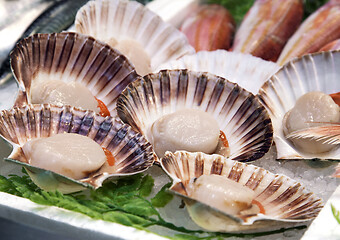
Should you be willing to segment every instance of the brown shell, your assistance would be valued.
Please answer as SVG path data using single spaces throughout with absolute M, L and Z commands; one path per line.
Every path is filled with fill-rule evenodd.
M 291 222 L 296 222 L 310 220 L 317 216 L 322 207 L 321 199 L 317 197 L 312 193 L 307 191 L 301 184 L 290 178 L 284 175 L 271 173 L 264 169 L 256 166 L 233 161 L 225 158 L 219 155 L 209 155 L 202 153 L 191 153 L 183 151 L 179 151 L 174 153 L 168 152 L 160 161 L 163 168 L 166 172 L 173 180 L 173 184 L 170 190 L 186 199 L 190 199 L 187 194 L 186 188 L 191 178 L 197 178 L 202 175 L 217 174 L 239 183 L 255 191 L 255 200 L 261 203 L 265 211 L 265 214 L 238 216 L 231 216 L 225 213 L 223 214 L 235 220 L 243 225 L 252 224 L 256 221 L 269 220 Z
M 239 161 L 251 161 L 262 157 L 270 148 L 272 141 L 272 130 L 271 121 L 266 111 L 255 96 L 237 85 L 217 76 L 207 73 L 203 73 L 184 70 L 165 70 L 157 73 L 147 75 L 131 84 L 124 90 L 118 99 L 117 104 L 117 111 L 120 118 L 134 129 L 146 135 L 148 129 L 156 120 L 165 115 L 181 109 L 189 108 L 202 110 L 210 114 L 215 118 L 219 125 L 220 130 L 226 135 L 230 149 L 230 158 Z
M 23 163 L 27 165 L 28 161 L 21 148 L 26 142 L 32 139 L 48 137 L 61 133 L 74 133 L 83 135 L 92 139 L 112 153 L 115 159 L 115 165 L 110 167 L 107 162 L 98 170 L 89 174 L 86 178 L 79 180 L 80 183 L 87 183 L 96 188 L 101 186 L 102 182 L 109 177 L 129 175 L 141 172 L 153 165 L 154 157 L 151 144 L 140 134 L 131 129 L 131 127 L 114 118 L 108 117 L 105 118 L 91 111 L 87 111 L 68 106 L 61 107 L 45 104 L 43 105 L 29 105 L 0 111 L 0 135 L 7 141 L 12 144 L 14 148 L 9 158 Z M 35 167 L 31 167 L 31 171 L 43 174 L 46 170 Z M 69 178 L 64 177 L 64 181 L 71 183 Z
M 31 84 L 40 74 L 44 74 L 47 80 L 60 80 L 65 82 L 76 81 L 86 86 L 95 97 L 100 100 L 106 105 L 112 116 L 116 116 L 115 108 L 116 106 L 116 98 L 127 85 L 139 77 L 131 63 L 121 54 L 107 45 L 98 41 L 91 37 L 80 34 L 68 32 L 44 34 L 35 34 L 20 41 L 11 53 L 11 65 L 13 73 L 19 85 L 19 94 L 16 103 L 17 107 L 26 103 L 31 103 Z

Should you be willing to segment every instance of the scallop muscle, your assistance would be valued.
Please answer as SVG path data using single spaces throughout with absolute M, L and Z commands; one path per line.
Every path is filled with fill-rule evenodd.
M 286 135 L 295 131 L 300 130 L 307 128 L 323 125 L 326 123 L 338 122 L 340 118 L 339 106 L 334 102 L 330 96 L 321 92 L 309 92 L 300 97 L 297 101 L 294 107 L 288 112 L 286 114 L 283 120 L 284 130 L 285 135 Z M 320 153 L 328 151 L 332 149 L 332 145 L 314 141 L 313 140 L 297 139 L 292 140 L 295 145 L 305 151 L 313 153 Z
M 106 156 L 100 145 L 88 137 L 77 134 L 69 133 L 65 133 L 63 134 L 59 134 L 46 138 L 41 138 L 29 141 L 23 146 L 23 150 L 31 165 L 45 169 L 50 170 L 74 179 L 80 179 L 86 177 L 88 173 L 100 168 L 106 162 Z
M 219 175 L 202 175 L 194 182 L 188 185 L 188 195 L 194 199 L 198 200 L 202 202 L 210 205 L 224 212 L 234 215 L 240 214 L 241 211 L 248 209 L 252 206 L 252 201 L 255 196 L 253 190 L 239 183 L 226 178 Z
M 199 152 L 212 153 L 216 148 L 218 143 L 220 130 L 218 124 L 214 118 L 207 113 L 196 109 L 184 109 L 165 115 L 156 121 L 151 127 L 148 134 L 154 146 L 155 151 L 158 156 L 163 156 L 166 151 L 186 150 L 192 152 Z
M 67 83 L 62 81 L 56 80 L 49 80 L 47 81 L 41 81 L 33 82 L 31 91 L 32 99 L 32 103 L 37 104 L 43 103 L 47 103 L 59 105 L 70 105 L 93 111 L 97 113 L 99 112 L 98 103 L 95 98 L 87 88 L 81 84 L 77 82 L 71 82 Z

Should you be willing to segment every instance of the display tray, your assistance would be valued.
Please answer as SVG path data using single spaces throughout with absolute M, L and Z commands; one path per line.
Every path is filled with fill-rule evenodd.
M 57 207 L 37 204 L 27 199 L 2 192 L 0 192 L 0 217 L 18 223 L 19 228 L 22 226 L 29 226 L 43 231 L 48 233 L 52 233 L 73 239 L 134 239 L 166 239 L 167 236 L 173 237 L 179 233 L 165 228 L 156 226 L 148 228 L 148 231 L 141 230 L 115 223 L 101 220 L 96 220 L 82 214 Z M 276 156 L 275 147 L 271 147 L 273 148 L 261 159 L 251 163 L 274 173 L 283 174 L 301 183 L 309 190 L 315 193 L 318 197 L 322 198 L 324 203 L 329 199 L 339 184 L 340 180 L 331 176 L 334 172 L 337 162 L 310 160 L 286 161 L 277 161 Z M 335 239 L 339 231 L 339 225 L 334 224 L 334 217 L 329 211 L 330 202 L 327 202 L 326 206 L 315 223 L 307 222 L 292 224 L 287 224 L 283 223 L 280 227 L 264 229 L 267 233 L 264 235 L 256 237 L 251 235 L 232 235 L 227 239 L 241 239 L 245 238 L 266 239 L 291 239 L 289 240 L 301 239 L 306 232 L 304 239 Z M 182 203 L 180 198 L 176 196 L 163 208 L 158 209 L 160 214 L 166 221 L 191 230 L 201 230 L 196 224 L 192 222 L 186 210 L 181 207 Z M 13 174 L 18 175 L 22 175 L 22 168 L 2 160 L 9 155 L 11 148 L 4 140 L 0 139 L 0 175 L 7 176 Z M 17 89 L 17 83 L 13 80 L 1 85 L 0 86 L 0 109 L 7 109 L 11 108 L 16 97 Z M 150 175 L 154 178 L 155 185 L 151 194 L 153 197 L 166 183 L 170 182 L 169 178 L 158 166 L 154 166 L 145 173 Z M 333 221 L 331 225 L 320 225 L 321 222 L 327 222 L 330 217 Z M 334 200 L 333 205 L 340 210 L 340 205 L 339 200 Z M 339 189 L 331 199 L 338 199 Z M 205 235 L 195 235 L 193 232 L 192 236 L 202 237 Z M 196 1 L 187 1 L 189 5 Z M 325 237 L 324 232 L 330 233 Z M 334 229 L 327 232 L 327 228 Z M 168 17 L 176 20 L 176 17 Z M 310 225 L 312 227 L 306 231 Z

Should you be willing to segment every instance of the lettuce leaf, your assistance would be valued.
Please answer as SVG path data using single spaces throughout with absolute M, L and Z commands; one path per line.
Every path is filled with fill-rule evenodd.
M 173 197 L 168 191 L 171 183 L 165 184 L 158 193 L 149 200 L 154 184 L 154 179 L 149 175 L 137 174 L 137 175 L 121 178 L 114 182 L 105 182 L 102 187 L 96 190 L 89 190 L 90 194 L 82 193 L 68 194 L 68 195 L 57 192 L 49 192 L 39 189 L 31 180 L 27 175 L 21 176 L 12 175 L 7 178 L 0 175 L 0 191 L 12 194 L 29 199 L 38 204 L 60 207 L 69 210 L 84 214 L 95 219 L 99 219 L 137 228 L 142 230 L 149 231 L 148 227 L 153 226 L 158 226 L 173 230 L 174 234 L 171 236 L 165 236 L 171 239 L 220 239 L 233 236 L 240 237 L 249 237 L 269 235 L 291 230 L 304 229 L 304 226 L 259 233 L 236 234 L 226 233 L 213 233 L 200 230 L 190 230 L 167 221 L 158 212 L 157 208 L 164 207 L 170 202 Z
M 334 217 L 337 221 L 340 225 L 340 211 L 335 208 L 333 204 L 331 204 L 331 207 L 332 213 Z

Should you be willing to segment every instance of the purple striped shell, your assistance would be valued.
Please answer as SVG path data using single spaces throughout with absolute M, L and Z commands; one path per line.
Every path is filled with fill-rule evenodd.
M 194 72 L 186 70 L 164 70 L 157 73 L 147 75 L 131 84 L 122 92 L 117 101 L 117 111 L 120 118 L 134 129 L 145 135 L 152 124 L 158 119 L 166 114 L 173 113 L 181 109 L 197 109 L 209 113 L 217 122 L 221 131 L 225 133 L 230 149 L 230 159 L 240 161 L 251 161 L 262 157 L 270 148 L 272 141 L 272 130 L 271 121 L 266 111 L 255 96 L 237 85 L 217 76 L 207 73 Z
M 194 221 L 202 224 L 200 217 L 199 211 L 215 211 L 217 215 L 229 223 L 223 225 L 223 229 L 214 229 L 214 231 L 235 231 L 267 227 L 273 225 L 282 226 L 283 222 L 298 222 L 310 220 L 317 216 L 322 207 L 321 199 L 305 189 L 301 184 L 290 178 L 284 175 L 271 173 L 264 169 L 256 166 L 238 162 L 227 159 L 219 155 L 209 155 L 202 153 L 191 153 L 183 151 L 179 151 L 174 153 L 168 152 L 160 161 L 162 167 L 169 176 L 174 180 L 170 190 L 184 199 L 187 204 L 188 211 Z M 227 178 L 251 189 L 255 191 L 255 196 L 254 200 L 260 202 L 264 209 L 265 213 L 261 213 L 254 215 L 239 215 L 233 216 L 218 210 L 213 207 L 192 199 L 187 195 L 187 187 L 191 179 L 195 179 L 202 175 L 210 175 L 216 174 Z M 209 229 L 216 227 L 207 225 L 202 227 Z
M 28 105 L 7 110 L 0 111 L 0 135 L 13 146 L 13 150 L 8 158 L 15 162 L 25 166 L 33 181 L 42 188 L 48 190 L 58 190 L 64 192 L 70 192 L 79 190 L 79 187 L 90 186 L 97 188 L 101 186 L 104 180 L 111 177 L 131 175 L 144 171 L 150 167 L 154 161 L 154 156 L 151 145 L 141 134 L 136 132 L 129 126 L 114 118 L 108 117 L 103 117 L 91 111 L 82 110 L 69 106 L 60 107 L 46 104 L 42 105 Z M 113 167 L 107 162 L 94 172 L 88 173 L 88 176 L 77 181 L 41 168 L 30 166 L 28 160 L 23 152 L 21 148 L 26 142 L 33 139 L 49 137 L 61 133 L 74 133 L 89 137 L 99 144 L 102 147 L 110 151 L 115 159 Z

